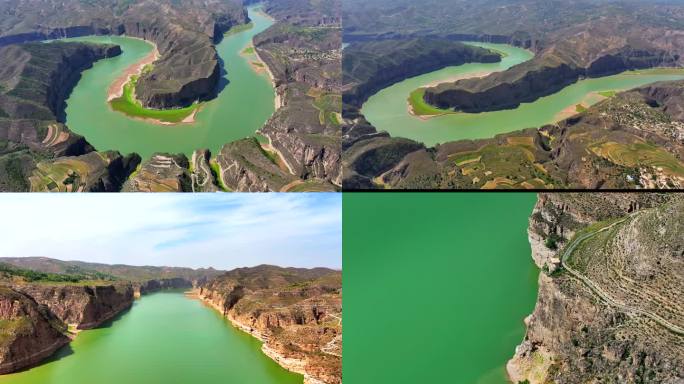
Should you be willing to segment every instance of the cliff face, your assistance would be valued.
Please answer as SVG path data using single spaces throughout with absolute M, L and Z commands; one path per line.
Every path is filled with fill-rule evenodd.
M 78 329 L 87 329 L 94 328 L 113 317 L 123 310 L 131 306 L 134 298 L 134 292 L 131 284 L 115 284 L 117 285 L 93 286 L 54 286 L 32 285 L 18 285 L 13 288 L 32 298 L 38 303 L 46 306 L 64 323 L 73 325 Z
M 223 147 L 216 160 L 221 171 L 218 176 L 224 186 L 235 191 L 258 192 L 279 191 L 286 185 L 296 180 L 296 177 L 280 167 L 266 155 L 257 140 L 248 138 L 227 144 Z
M 142 283 L 134 283 L 133 286 L 135 296 L 138 296 L 146 294 L 155 292 L 166 289 L 172 289 L 193 288 L 193 283 L 187 279 L 181 278 L 170 278 L 168 279 L 161 279 L 149 280 Z
M 684 334 L 676 330 L 684 327 L 684 303 L 679 292 L 683 290 L 681 228 L 684 223 L 681 213 L 684 202 L 680 195 L 636 194 L 557 194 L 541 195 L 530 221 L 530 236 L 535 262 L 548 272 L 540 274 L 538 300 L 534 312 L 526 321 L 528 328 L 525 339 L 508 365 L 508 372 L 514 382 L 527 380 L 531 383 L 619 382 L 674 383 L 684 380 Z M 567 248 L 567 241 L 575 233 L 588 230 L 586 226 L 606 220 L 616 222 L 614 226 L 595 234 L 574 248 L 566 261 L 571 270 L 560 265 L 556 271 L 549 271 L 549 253 L 559 257 L 556 251 L 544 251 L 542 240 L 557 234 L 559 249 Z
M 241 329 L 264 341 L 263 352 L 283 366 L 292 371 L 304 374 L 306 384 L 340 384 L 342 380 L 341 362 L 342 348 L 342 322 L 341 273 L 328 270 L 297 270 L 263 266 L 230 272 L 202 284 L 198 293 L 201 299 L 212 305 Z
M 2 324 L 0 338 L 0 374 L 6 374 L 33 365 L 50 356 L 57 350 L 70 341 L 62 332 L 66 327 L 47 310 L 32 299 L 19 292 L 7 287 L 0 287 L 0 323 Z
M 45 126 L 39 122 L 65 122 L 65 101 L 78 81 L 83 70 L 90 68 L 95 61 L 121 54 L 120 46 L 74 43 L 62 43 L 40 44 L 32 43 L 16 46 L 0 47 L 0 63 L 4 67 L 0 72 L 0 108 L 2 117 L 6 118 L 0 126 L 0 138 L 27 145 L 32 148 L 44 151 L 49 144 L 54 153 L 60 155 L 67 152 L 74 153 L 74 146 L 81 145 L 77 142 L 82 138 L 71 133 L 64 127 L 54 136 L 64 136 L 49 142 L 45 136 Z M 34 131 L 19 128 L 20 123 L 27 120 L 33 120 Z

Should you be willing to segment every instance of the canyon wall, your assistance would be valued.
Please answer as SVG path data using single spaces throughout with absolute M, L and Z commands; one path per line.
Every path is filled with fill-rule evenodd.
M 8 287 L 0 287 L 0 321 L 2 328 L 0 338 L 0 375 L 16 371 L 38 363 L 52 354 L 71 340 L 62 333 L 67 327 L 48 310 L 29 297 Z
M 280 270 L 259 271 L 254 275 L 248 270 L 243 276 L 227 274 L 208 281 L 195 290 L 199 298 L 218 310 L 237 327 L 263 341 L 263 352 L 288 370 L 305 375 L 305 384 L 342 384 L 342 317 L 341 274 L 328 270 L 297 270 L 293 273 Z
M 53 286 L 37 284 L 25 285 L 15 285 L 14 289 L 34 299 L 37 303 L 47 306 L 63 323 L 71 325 L 78 329 L 88 329 L 97 327 L 132 305 L 134 298 L 133 286 L 129 283 L 121 284 L 90 286 Z

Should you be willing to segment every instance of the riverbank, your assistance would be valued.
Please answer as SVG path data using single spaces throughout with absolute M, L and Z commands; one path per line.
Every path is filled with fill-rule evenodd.
M 110 102 L 115 99 L 123 96 L 125 85 L 129 83 L 133 76 L 137 76 L 141 75 L 145 66 L 150 65 L 158 60 L 160 57 L 157 45 L 154 43 L 143 39 L 127 36 L 128 37 L 144 41 L 153 46 L 153 50 L 139 62 L 133 64 L 124 70 L 124 71 L 120 76 L 116 78 L 109 88 L 107 97 L 107 101 Z
M 224 318 L 228 319 L 233 326 L 257 339 L 263 343 L 261 349 L 264 354 L 273 360 L 282 367 L 290 371 L 304 376 L 304 384 L 325 384 L 325 383 L 309 375 L 305 369 L 305 362 L 301 360 L 297 359 L 288 358 L 268 345 L 269 340 L 267 336 L 255 329 L 247 325 L 242 323 L 229 313 L 225 313 L 220 303 L 215 302 L 210 298 L 201 294 L 199 289 L 194 289 L 185 293 L 187 297 L 197 299 L 219 312 Z
M 274 75 L 270 68 L 260 55 L 258 49 L 254 46 L 254 54 L 257 59 L 259 63 L 263 65 L 263 69 L 267 74 L 271 82 L 274 91 L 275 97 L 274 101 L 275 111 L 279 110 L 283 105 L 282 98 L 280 94 L 278 93 L 276 80 Z M 249 65 L 253 68 L 255 67 L 252 64 Z

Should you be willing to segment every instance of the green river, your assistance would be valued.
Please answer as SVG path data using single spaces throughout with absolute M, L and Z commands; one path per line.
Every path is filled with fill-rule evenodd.
M 495 71 L 501 71 L 528 60 L 534 56 L 531 52 L 505 44 L 467 43 L 504 52 L 508 55 L 499 63 L 485 64 L 476 63 L 447 68 L 408 79 L 386 88 L 372 96 L 363 106 L 362 110 L 366 118 L 380 131 L 388 131 L 392 136 L 408 138 L 424 143 L 429 146 L 450 141 L 468 139 L 489 138 L 499 134 L 540 126 L 562 120 L 562 111 L 569 107 L 573 109 L 576 104 L 592 105 L 600 100 L 596 92 L 616 90 L 626 90 L 658 81 L 684 79 L 684 69 L 680 73 L 664 72 L 658 69 L 629 72 L 611 76 L 581 80 L 552 95 L 544 97 L 530 103 L 525 103 L 515 109 L 474 114 L 460 113 L 439 116 L 424 120 L 409 114 L 407 107 L 407 100 L 411 92 L 418 88 L 437 82 L 445 82 L 456 77 Z
M 259 341 L 235 328 L 216 311 L 197 300 L 186 297 L 181 291 L 167 291 L 144 296 L 135 302 L 132 308 L 98 329 L 82 331 L 69 346 L 63 348 L 51 359 L 45 363 L 26 371 L 0 377 L 0 384 L 81 384 L 85 383 L 114 384 L 194 383 L 211 384 L 238 383 L 278 384 L 303 383 L 303 377 L 286 371 L 261 352 Z
M 234 34 L 228 34 L 217 47 L 218 54 L 223 60 L 227 74 L 223 81 L 228 83 L 215 99 L 202 106 L 193 124 L 162 125 L 132 118 L 111 109 L 107 100 L 107 93 L 110 86 L 129 66 L 140 61 L 152 51 L 153 47 L 143 40 L 120 36 L 92 36 L 64 40 L 119 44 L 124 52 L 118 57 L 98 61 L 93 67 L 85 72 L 67 102 L 67 124 L 71 130 L 84 136 L 98 150 L 117 150 L 124 154 L 135 152 L 148 159 L 154 152 L 183 153 L 189 155 L 196 149 L 209 148 L 214 154 L 226 143 L 253 135 L 275 111 L 275 92 L 266 72 L 258 73 L 249 64 L 256 58 L 240 54 L 251 42 L 253 37 L 274 23 L 253 6 L 248 8 L 249 16 L 254 24 L 253 28 Z
M 352 193 L 343 195 L 343 230 L 345 309 L 344 381 L 351 383 L 423 383 L 506 384 L 505 365 L 526 333 L 523 319 L 533 311 L 536 302 L 538 269 L 533 263 L 527 235 L 528 220 L 536 200 L 534 193 Z

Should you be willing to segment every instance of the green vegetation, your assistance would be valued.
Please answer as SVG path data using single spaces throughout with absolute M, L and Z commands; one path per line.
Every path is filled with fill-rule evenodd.
M 597 155 L 609 160 L 614 163 L 628 167 L 649 166 L 656 167 L 667 173 L 675 175 L 684 176 L 684 164 L 671 154 L 663 149 L 649 143 L 641 143 L 623 144 L 615 142 L 603 142 L 590 147 L 589 149 Z
M 412 109 L 414 115 L 421 116 L 432 116 L 457 113 L 450 110 L 439 109 L 425 102 L 424 98 L 425 92 L 425 88 L 420 88 L 413 91 L 409 96 L 408 101 Z
M 341 111 L 342 100 L 340 95 L 332 94 L 323 94 L 317 97 L 316 97 L 313 103 L 314 107 L 320 111 L 319 116 L 319 120 L 322 125 L 340 126 L 338 115 Z
M 289 192 L 327 192 L 336 191 L 335 187 L 331 184 L 326 182 L 315 180 L 310 180 L 294 186 L 286 191 Z
M 586 111 L 587 111 L 587 109 L 584 105 L 580 104 L 577 104 L 576 106 L 576 110 L 578 113 L 582 113 Z
M 558 244 L 562 239 L 562 237 L 554 233 L 551 233 L 545 240 L 545 246 L 550 249 L 554 250 L 558 249 Z
M 254 24 L 251 22 L 249 23 L 235 26 L 225 33 L 224 36 L 228 36 L 236 34 L 242 32 L 246 31 L 254 27 Z
M 31 332 L 32 328 L 32 323 L 28 316 L 22 316 L 9 319 L 0 319 L 0 347 L 4 347 L 17 335 L 23 334 Z
M 64 274 L 39 272 L 31 270 L 19 268 L 4 263 L 0 263 L 0 273 L 23 278 L 24 279 L 29 282 L 46 282 L 77 283 L 85 281 L 100 280 L 108 281 L 115 280 L 114 276 L 94 271 L 83 271 L 76 267 L 70 270 L 71 273 Z
M 242 54 L 249 55 L 256 53 L 254 47 L 251 46 L 246 48 L 242 51 Z
M 609 98 L 614 97 L 617 93 L 618 92 L 614 91 L 610 90 L 612 91 L 602 91 L 598 92 L 598 94 L 604 97 Z
M 230 192 L 231 190 L 225 185 L 221 176 L 221 171 L 220 166 L 216 161 L 212 159 L 209 163 L 211 171 L 215 178 L 220 189 L 225 192 Z
M 116 98 L 110 102 L 112 109 L 126 114 L 132 117 L 137 117 L 157 120 L 162 122 L 173 123 L 179 123 L 191 115 L 200 107 L 201 103 L 196 103 L 188 107 L 178 109 L 158 110 L 148 109 L 142 106 L 140 102 L 135 99 L 135 87 L 139 77 L 137 76 L 132 76 L 131 81 L 125 85 L 122 97 Z M 147 65 L 142 71 L 150 70 Z
M 279 157 L 278 157 L 277 153 L 273 152 L 274 151 L 269 151 L 261 147 L 262 149 L 263 154 L 274 164 L 278 165 L 278 163 Z
M 457 177 L 469 181 L 472 188 L 493 189 L 543 189 L 554 185 L 554 181 L 543 166 L 536 162 L 535 155 L 536 151 L 533 137 L 525 136 L 507 137 L 507 143 L 493 144 L 486 145 L 479 149 L 454 153 L 449 156 L 449 160 L 453 165 Z

